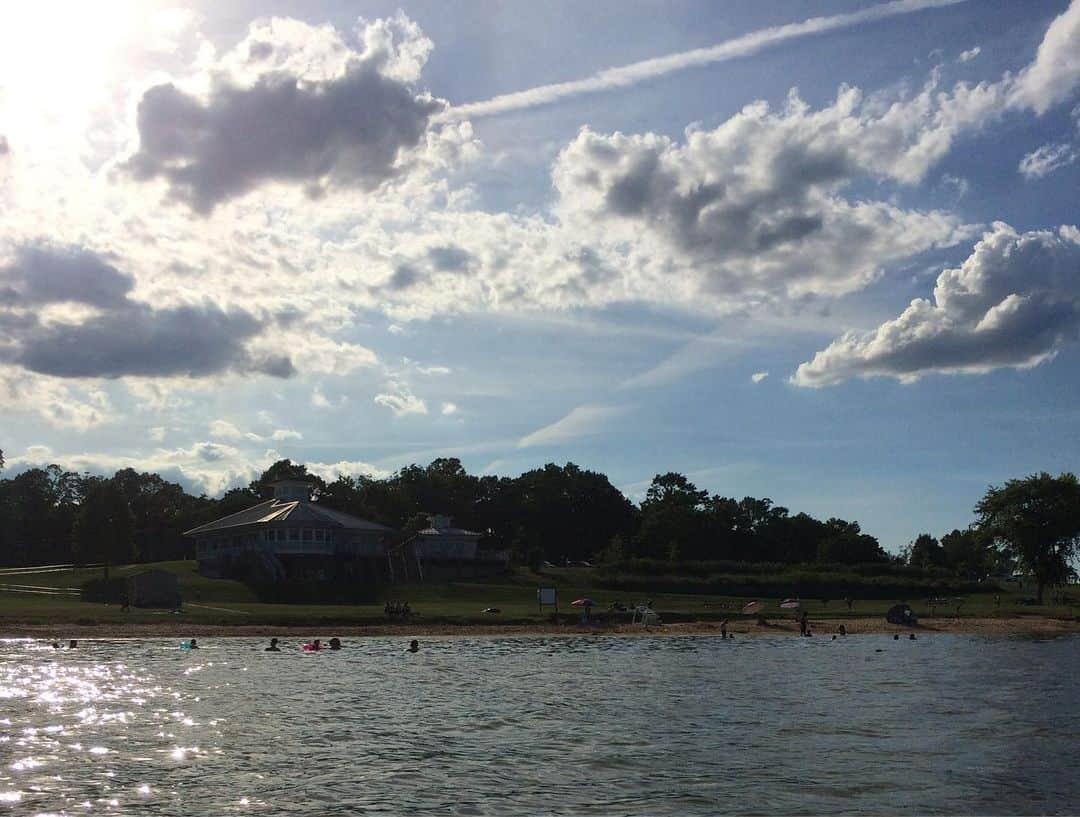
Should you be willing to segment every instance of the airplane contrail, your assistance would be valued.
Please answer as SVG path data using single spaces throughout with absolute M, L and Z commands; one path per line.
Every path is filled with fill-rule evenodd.
M 442 120 L 486 117 L 549 104 L 565 98 L 612 89 L 625 88 L 643 81 L 688 68 L 711 64 L 754 54 L 765 48 L 790 40 L 928 9 L 954 5 L 967 0 L 892 0 L 886 3 L 858 11 L 831 16 L 810 18 L 801 22 L 771 27 L 748 33 L 712 46 L 677 53 L 604 70 L 583 79 L 544 85 L 446 109 L 438 118 Z

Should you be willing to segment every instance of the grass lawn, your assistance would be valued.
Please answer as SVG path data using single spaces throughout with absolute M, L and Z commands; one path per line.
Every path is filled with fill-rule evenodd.
M 385 586 L 375 603 L 355 605 L 267 604 L 257 602 L 250 589 L 238 581 L 201 577 L 193 560 L 113 567 L 109 575 L 119 577 L 151 567 L 172 571 L 178 575 L 185 610 L 179 615 L 160 610 L 120 610 L 120 606 L 83 602 L 75 595 L 47 595 L 14 591 L 11 586 L 73 590 L 103 573 L 98 569 L 11 573 L 0 569 L 0 625 L 5 622 L 33 624 L 146 623 L 174 620 L 206 624 L 234 624 L 313 625 L 321 623 L 362 624 L 385 623 L 384 601 L 408 602 L 416 620 L 466 623 L 541 622 L 551 614 L 550 606 L 541 613 L 535 601 L 538 584 L 558 587 L 560 613 L 575 613 L 569 602 L 584 596 L 595 600 L 601 613 L 616 599 L 628 605 L 645 601 L 646 597 L 632 598 L 618 592 L 589 587 L 589 569 L 550 569 L 539 575 L 520 568 L 510 575 L 490 580 Z M 1015 601 L 1035 594 L 1029 589 L 1000 591 L 1000 606 L 995 605 L 994 592 L 961 596 L 960 617 L 1073 616 L 1079 611 L 1075 605 L 1019 606 Z M 654 608 L 667 620 L 712 619 L 737 614 L 749 599 L 741 597 L 680 594 L 655 594 L 650 597 Z M 856 600 L 850 613 L 843 601 L 808 600 L 803 604 L 812 618 L 881 617 L 896 600 Z M 766 618 L 791 618 L 791 612 L 779 610 L 780 599 L 760 598 Z M 931 613 L 925 599 L 908 599 L 917 616 L 926 617 Z M 937 617 L 956 617 L 955 603 L 936 608 Z M 483 614 L 486 607 L 500 608 L 500 614 Z M 1080 597 L 1080 589 L 1073 587 L 1068 592 L 1071 597 Z M 1047 601 L 1057 594 L 1048 591 Z

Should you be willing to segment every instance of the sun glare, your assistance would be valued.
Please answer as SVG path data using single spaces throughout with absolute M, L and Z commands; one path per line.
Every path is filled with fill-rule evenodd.
M 5 3 L 0 20 L 0 104 L 24 114 L 35 111 L 62 118 L 80 112 L 106 92 L 109 72 L 124 60 L 124 45 L 131 42 L 136 4 L 133 0 L 99 0 L 88 2 L 46 0 L 42 2 Z

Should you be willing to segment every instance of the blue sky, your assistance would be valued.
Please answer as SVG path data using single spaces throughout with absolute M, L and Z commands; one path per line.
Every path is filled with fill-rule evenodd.
M 10 473 L 47 462 L 104 473 L 126 466 L 155 471 L 211 495 L 248 480 L 280 456 L 306 462 L 317 472 L 386 474 L 408 463 L 458 455 L 470 471 L 513 475 L 544 463 L 572 461 L 604 472 L 636 501 L 656 473 L 677 469 L 713 493 L 766 496 L 794 510 L 857 520 L 894 552 L 917 535 L 965 526 L 986 485 L 1038 470 L 1076 470 L 1080 298 L 1080 2 L 962 2 L 440 3 L 244 2 L 182 6 L 114 0 L 108 9 L 47 2 L 5 8 L 0 44 L 0 438 Z

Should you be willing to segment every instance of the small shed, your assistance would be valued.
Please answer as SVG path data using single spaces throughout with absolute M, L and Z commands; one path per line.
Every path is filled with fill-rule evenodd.
M 178 577 L 173 572 L 157 569 L 149 569 L 128 577 L 126 589 L 129 603 L 136 607 L 178 608 L 181 604 Z

